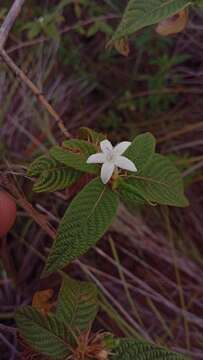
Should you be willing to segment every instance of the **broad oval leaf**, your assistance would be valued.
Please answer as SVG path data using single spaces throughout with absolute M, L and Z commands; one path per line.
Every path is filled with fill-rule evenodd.
M 92 173 L 94 174 L 99 172 L 99 168 L 97 165 L 87 164 L 86 161 L 88 157 L 92 154 L 97 152 L 98 150 L 96 146 L 92 144 L 87 142 L 88 141 L 73 139 L 75 140 L 67 140 L 63 142 L 62 147 L 58 146 L 53 147 L 50 151 L 50 153 L 53 157 L 55 159 L 61 163 L 65 164 L 65 165 L 80 171 L 85 172 Z
M 26 306 L 18 310 L 16 314 L 16 322 L 20 332 L 22 336 L 30 346 L 37 351 L 48 356 L 53 359 L 58 360 L 66 358 L 70 353 L 70 346 L 68 340 L 68 332 L 63 322 L 61 322 L 53 315 L 49 315 L 45 316 L 40 312 L 30 306 Z
M 124 14 L 120 23 L 110 43 L 112 43 L 119 39 L 129 36 L 140 29 L 146 26 L 150 25 L 155 24 L 165 19 L 170 17 L 179 12 L 188 6 L 192 3 L 192 1 L 186 0 L 130 0 L 124 12 Z
M 87 251 L 92 246 L 94 246 L 99 239 L 105 232 L 108 228 L 116 214 L 118 203 L 118 199 L 117 194 L 112 191 L 108 185 L 105 186 L 100 179 L 96 178 L 89 183 L 74 199 L 65 213 L 58 230 L 57 236 L 49 255 L 45 268 L 45 273 L 47 274 L 60 269 L 70 262 L 76 259 Z
M 59 294 L 56 314 L 58 318 L 66 324 L 74 331 L 84 331 L 90 329 L 92 323 L 95 319 L 98 309 L 98 298 L 97 289 L 93 283 L 77 281 L 70 278 L 64 278 Z
M 30 166 L 28 170 L 28 176 L 34 176 L 38 177 L 38 178 L 34 185 L 33 190 L 38 193 L 45 192 L 53 192 L 58 190 L 62 190 L 70 186 L 79 179 L 82 173 L 73 169 L 68 167 L 52 158 L 49 158 L 43 155 L 35 160 Z
M 187 359 L 180 354 L 172 352 L 164 348 L 158 347 L 156 346 L 146 342 L 133 339 L 129 339 L 125 338 L 127 339 L 120 339 L 119 345 L 118 346 L 114 351 L 114 355 L 112 356 L 112 360 L 137 360 L 135 359 L 144 360 L 185 360 Z
M 138 175 L 134 175 L 130 176 L 126 182 L 131 188 L 134 188 L 134 191 L 149 202 L 172 206 L 183 207 L 188 206 L 188 201 L 184 194 L 184 190 L 183 181 L 179 172 L 177 169 L 169 159 L 159 154 L 154 154 L 150 161 L 143 169 Z
M 123 155 L 133 161 L 136 166 L 138 170 L 139 173 L 143 167 L 149 162 L 155 151 L 156 141 L 154 137 L 151 133 L 144 133 L 139 135 L 132 141 L 132 142 Z

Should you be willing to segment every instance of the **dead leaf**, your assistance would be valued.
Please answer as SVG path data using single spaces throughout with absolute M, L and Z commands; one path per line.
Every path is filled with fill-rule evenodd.
M 167 19 L 162 21 L 157 25 L 156 30 L 157 33 L 162 36 L 167 36 L 175 34 L 183 31 L 185 28 L 188 22 L 188 9 L 185 9 L 183 10 L 171 17 Z
M 117 51 L 123 55 L 126 56 L 128 56 L 130 52 L 130 49 L 128 40 L 127 40 L 123 38 L 122 39 L 115 41 L 114 45 Z
M 41 312 L 45 315 L 47 315 L 52 309 L 54 305 L 54 303 L 50 301 L 53 296 L 53 289 L 48 289 L 40 291 L 39 291 L 34 294 L 32 302 L 32 306 Z

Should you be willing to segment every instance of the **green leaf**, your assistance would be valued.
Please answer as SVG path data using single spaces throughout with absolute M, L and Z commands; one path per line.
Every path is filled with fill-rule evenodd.
M 64 324 L 57 319 L 54 315 L 50 315 L 44 316 L 38 311 L 30 306 L 26 306 L 17 311 L 16 316 L 16 322 L 22 336 L 30 346 L 37 351 L 46 355 L 53 359 L 64 359 L 70 355 L 69 347 L 68 336 L 67 330 Z
M 36 192 L 52 192 L 64 189 L 70 186 L 79 179 L 82 173 L 77 171 L 62 164 L 52 158 L 49 158 L 43 155 L 37 158 L 30 166 L 28 170 L 28 176 L 35 176 L 39 178 L 34 185 L 33 190 Z
M 120 339 L 120 343 L 118 347 L 114 350 L 114 354 L 116 354 L 112 356 L 112 360 L 133 360 L 137 359 L 142 360 L 185 360 L 187 359 L 180 354 L 176 353 L 175 353 L 163 348 L 159 347 L 157 347 L 151 344 L 146 342 L 133 339 Z
M 155 24 L 167 18 L 172 16 L 191 4 L 193 1 L 185 0 L 130 0 L 128 3 L 121 21 L 111 41 L 113 42 L 131 35 L 143 27 Z
M 46 264 L 45 271 L 46 274 L 60 269 L 68 263 L 76 259 L 87 251 L 90 247 L 95 245 L 108 228 L 116 214 L 118 203 L 118 199 L 117 194 L 112 191 L 109 186 L 103 184 L 99 178 L 93 180 L 76 196 L 67 210 L 59 226 L 57 236 L 52 248 Z
M 94 145 L 87 142 L 88 141 L 80 140 L 66 140 L 68 141 L 64 141 L 62 147 L 58 146 L 53 147 L 50 151 L 51 156 L 58 161 L 70 167 L 83 172 L 94 173 L 92 174 L 98 173 L 99 169 L 100 168 L 96 165 L 87 164 L 86 161 L 89 156 L 97 152 L 99 150 Z
M 81 127 L 79 130 L 79 136 L 80 138 L 88 141 L 95 144 L 98 144 L 103 140 L 107 138 L 104 134 L 97 132 L 96 131 L 91 129 L 87 127 Z
M 136 166 L 138 170 L 139 173 L 143 167 L 149 162 L 155 151 L 156 141 L 154 137 L 151 133 L 145 133 L 137 136 L 132 142 L 123 155 L 133 161 Z
M 133 209 L 135 207 L 146 204 L 147 200 L 141 196 L 135 187 L 129 184 L 121 178 L 119 178 L 118 181 L 118 189 L 120 198 L 123 203 L 128 207 Z
M 98 310 L 98 306 L 97 289 L 94 284 L 86 282 L 77 281 L 70 278 L 64 278 L 60 291 L 58 300 L 57 311 L 57 317 L 61 319 L 64 323 L 69 325 L 73 330 L 82 330 L 80 331 L 88 330 L 95 319 Z
M 130 187 L 132 194 L 132 189 L 147 201 L 160 204 L 180 207 L 184 207 L 188 205 L 188 201 L 184 194 L 184 188 L 182 179 L 180 174 L 178 170 L 168 158 L 163 156 L 159 154 L 154 154 L 150 161 L 143 169 L 138 175 L 129 176 L 126 182 Z

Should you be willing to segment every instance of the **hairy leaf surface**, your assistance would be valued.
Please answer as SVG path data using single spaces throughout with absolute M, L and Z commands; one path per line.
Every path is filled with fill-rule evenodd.
M 92 144 L 88 143 L 87 141 L 81 140 L 77 140 L 73 139 L 75 140 L 67 140 L 63 142 L 62 147 L 60 146 L 54 146 L 50 151 L 50 152 L 54 159 L 55 159 L 61 163 L 66 165 L 74 169 L 93 174 L 98 173 L 99 169 L 100 168 L 96 165 L 87 164 L 86 162 L 88 157 L 93 154 L 97 152 L 97 148 Z
M 80 178 L 81 172 L 75 170 L 64 165 L 52 158 L 49 158 L 43 155 L 42 155 L 33 162 L 30 166 L 28 170 L 28 176 L 34 176 L 38 177 L 38 178 L 34 185 L 33 190 L 36 192 L 52 192 L 64 189 L 70 186 Z
M 53 359 L 63 359 L 70 354 L 67 330 L 63 322 L 61 322 L 53 315 L 42 316 L 43 314 L 30 306 L 26 306 L 17 311 L 16 316 L 16 322 L 22 336 L 31 347 L 36 350 L 48 356 Z
M 66 323 L 74 330 L 79 330 L 83 331 L 88 329 L 91 325 L 95 318 L 98 310 L 98 306 L 97 289 L 94 284 L 86 282 L 76 281 L 70 278 L 69 279 L 65 278 L 63 281 L 61 289 L 59 295 L 57 309 L 57 317 L 61 319 L 66 325 Z
M 47 261 L 45 272 L 48 273 L 61 269 L 64 265 L 74 260 L 83 254 L 92 246 L 94 246 L 101 236 L 105 233 L 115 216 L 118 204 L 118 199 L 117 194 L 112 191 L 109 186 L 105 186 L 100 179 L 94 179 L 76 196 L 65 213 L 59 227 L 56 240 L 54 243 Z
M 118 189 L 120 198 L 123 203 L 130 208 L 133 208 L 140 205 L 146 204 L 147 200 L 141 196 L 136 188 L 120 178 L 118 184 Z
M 119 346 L 115 349 L 114 350 L 115 355 L 113 355 L 112 360 L 185 360 L 187 359 L 180 354 L 175 353 L 163 348 L 154 346 L 149 343 L 143 341 L 143 342 L 133 339 L 121 339 L 120 342 Z
M 128 196 L 133 196 L 133 190 L 149 202 L 180 207 L 184 207 L 188 205 L 188 202 L 184 194 L 184 188 L 182 179 L 180 174 L 177 169 L 169 159 L 159 154 L 154 154 L 153 157 L 147 165 L 143 169 L 138 175 L 134 175 L 130 176 L 126 182 L 129 186 L 130 194 L 132 194 Z M 122 188 L 122 182 L 121 185 Z

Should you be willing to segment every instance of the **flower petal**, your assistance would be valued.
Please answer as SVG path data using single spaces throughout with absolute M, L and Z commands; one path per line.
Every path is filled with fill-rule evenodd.
M 110 141 L 108 140 L 104 140 L 100 142 L 100 145 L 102 152 L 107 153 L 108 153 L 108 152 L 113 150 L 113 147 Z
M 102 153 L 97 153 L 95 154 L 94 154 L 88 157 L 87 161 L 85 161 L 89 164 L 93 164 L 106 162 L 105 161 L 105 155 Z
M 115 165 L 120 168 L 123 169 L 130 171 L 136 172 L 137 170 L 136 166 L 135 165 L 132 161 L 127 158 L 123 156 L 118 156 L 116 160 L 115 161 Z
M 131 144 L 131 142 L 125 141 L 122 142 L 117 144 L 114 148 L 114 152 L 118 155 L 122 155 L 127 149 Z
M 113 173 L 115 167 L 113 163 L 107 162 L 103 164 L 101 170 L 101 179 L 104 184 L 106 184 L 110 179 Z

